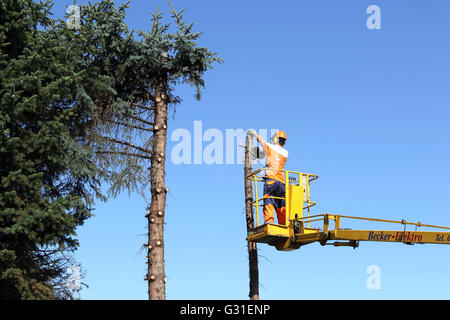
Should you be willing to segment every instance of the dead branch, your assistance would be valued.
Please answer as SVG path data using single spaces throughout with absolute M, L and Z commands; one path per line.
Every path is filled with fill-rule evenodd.
M 140 158 L 148 160 L 151 160 L 151 157 L 149 156 L 144 155 L 135 153 L 131 153 L 126 151 L 96 151 L 97 154 L 118 154 L 123 155 Z
M 154 111 L 155 109 L 154 107 L 150 107 L 135 103 L 133 103 L 133 105 L 146 110 L 150 111 Z
M 136 129 L 151 132 L 153 132 L 153 129 L 146 128 L 129 124 L 124 123 L 112 120 L 106 120 L 109 122 L 119 125 L 125 126 L 127 127 Z
M 142 118 L 127 114 L 127 115 L 124 116 L 127 117 L 128 117 L 135 120 L 149 125 L 152 126 L 154 125 L 154 123 L 143 119 Z
M 145 149 L 141 147 L 128 142 L 124 141 L 109 137 L 101 137 L 104 139 L 111 142 L 123 145 L 128 146 L 135 149 L 145 153 L 150 153 L 150 151 Z

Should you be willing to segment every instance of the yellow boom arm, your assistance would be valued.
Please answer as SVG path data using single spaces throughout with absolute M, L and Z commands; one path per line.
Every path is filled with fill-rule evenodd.
M 257 183 L 264 181 L 264 176 L 258 175 L 263 172 L 264 168 L 253 172 L 247 177 L 255 183 L 254 191 L 255 197 L 253 205 L 256 209 L 256 227 L 248 232 L 248 240 L 261 243 L 266 243 L 275 247 L 279 250 L 288 251 L 310 243 L 317 242 L 323 245 L 331 244 L 337 246 L 348 246 L 357 247 L 360 241 L 395 242 L 407 244 L 422 244 L 426 243 L 441 244 L 450 244 L 450 228 L 446 227 L 402 221 L 368 218 L 329 214 L 310 215 L 310 208 L 316 204 L 309 199 L 309 183 L 319 177 L 316 175 L 283 170 L 285 177 L 286 194 L 284 198 L 286 202 L 286 224 L 265 224 L 259 225 L 258 207 L 263 206 L 260 202 L 267 197 L 258 198 Z M 383 223 L 401 224 L 404 230 L 353 230 L 341 228 L 341 219 L 362 220 Z M 311 228 L 311 222 L 323 222 L 323 228 Z M 420 227 L 432 228 L 434 231 L 416 231 Z M 407 226 L 416 226 L 414 231 L 406 230 Z M 330 229 L 330 221 L 334 221 L 334 229 Z

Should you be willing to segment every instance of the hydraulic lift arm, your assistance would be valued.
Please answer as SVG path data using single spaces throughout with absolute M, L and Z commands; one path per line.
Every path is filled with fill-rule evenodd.
M 316 204 L 309 199 L 309 186 L 310 182 L 317 179 L 317 175 L 283 170 L 285 176 L 286 194 L 284 198 L 286 202 L 286 224 L 265 224 L 259 225 L 258 208 L 263 205 L 259 202 L 267 197 L 258 198 L 257 183 L 265 181 L 259 175 L 265 168 L 253 172 L 247 177 L 254 182 L 255 200 L 252 205 L 256 208 L 256 218 L 257 226 L 248 232 L 248 240 L 261 243 L 266 243 L 275 247 L 279 250 L 286 251 L 297 249 L 304 245 L 317 242 L 323 245 L 345 246 L 358 247 L 360 241 L 395 242 L 406 244 L 450 244 L 450 228 L 446 227 L 412 222 L 370 218 L 328 214 L 310 215 L 310 208 Z M 378 223 L 384 223 L 402 225 L 398 230 L 355 230 L 342 228 L 341 223 L 342 219 L 363 220 Z M 311 227 L 311 222 L 323 222 L 322 228 Z M 433 231 L 418 231 L 417 228 L 429 228 Z M 407 230 L 407 226 L 415 226 L 415 231 Z M 334 222 L 334 229 L 330 229 L 330 222 Z

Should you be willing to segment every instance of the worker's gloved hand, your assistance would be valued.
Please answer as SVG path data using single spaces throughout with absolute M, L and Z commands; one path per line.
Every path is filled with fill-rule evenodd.
M 257 134 L 256 130 L 252 129 L 249 129 L 247 133 L 248 135 L 252 136 L 256 136 Z

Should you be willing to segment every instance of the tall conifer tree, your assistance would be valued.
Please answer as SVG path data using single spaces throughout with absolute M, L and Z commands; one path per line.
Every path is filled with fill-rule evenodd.
M 31 0 L 12 0 L 0 4 L 0 82 L 0 154 L 1 158 L 0 177 L 0 298 L 43 298 L 68 297 L 67 291 L 57 289 L 65 275 L 61 255 L 76 248 L 75 229 L 89 217 L 94 195 L 104 199 L 98 189 L 101 178 L 111 183 L 111 194 L 115 195 L 123 189 L 144 193 L 149 184 L 152 198 L 145 215 L 148 220 L 148 272 L 149 299 L 165 299 L 164 242 L 164 221 L 166 201 L 165 169 L 168 108 L 180 102 L 173 89 L 179 83 L 188 83 L 196 88 L 196 98 L 200 100 L 200 90 L 204 85 L 203 75 L 214 63 L 222 61 L 215 54 L 197 44 L 200 34 L 192 32 L 192 24 L 185 23 L 181 12 L 171 11 L 176 25 L 173 31 L 169 32 L 170 24 L 163 24 L 161 12 L 154 13 L 150 32 L 139 31 L 137 38 L 124 21 L 128 2 L 116 8 L 113 1 L 107 0 L 81 7 L 79 28 L 69 29 L 64 18 L 57 21 L 49 18 L 50 1 L 39 5 Z
M 88 104 L 75 102 L 81 99 L 79 77 L 74 71 L 74 65 L 67 60 L 67 45 L 51 29 L 53 22 L 50 18 L 51 2 L 37 3 L 31 0 L 1 1 L 0 8 L 0 229 L 0 299 L 39 299 L 72 298 L 72 293 L 65 284 L 68 277 L 67 268 L 72 264 L 71 253 L 78 245 L 75 231 L 89 216 L 99 182 L 97 168 L 86 146 L 86 135 L 89 125 L 90 112 Z

